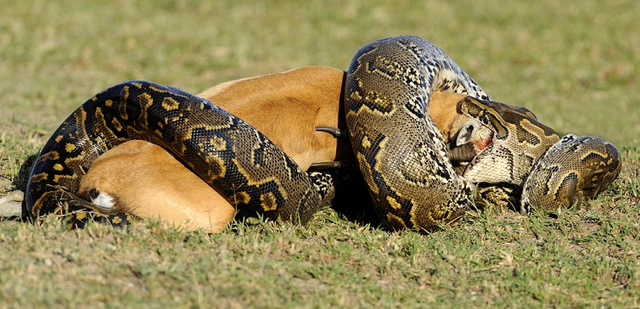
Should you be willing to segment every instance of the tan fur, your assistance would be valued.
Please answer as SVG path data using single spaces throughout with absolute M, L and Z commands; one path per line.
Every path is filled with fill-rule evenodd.
M 250 124 L 260 131 L 292 158 L 303 170 L 307 170 L 311 163 L 346 159 L 351 153 L 347 138 L 339 140 L 327 133 L 316 132 L 314 128 L 322 126 L 338 127 L 338 114 L 341 108 L 341 93 L 345 72 L 333 68 L 320 66 L 318 67 L 305 67 L 285 72 L 228 82 L 208 89 L 197 95 L 208 100 Z
M 107 193 L 116 198 L 119 209 L 142 218 L 157 218 L 176 226 L 183 226 L 190 230 L 201 228 L 214 232 L 224 229 L 234 216 L 235 210 L 226 200 L 161 147 L 141 140 L 133 140 L 122 144 L 99 157 L 91 167 L 88 174 L 83 178 L 78 196 L 86 196 L 89 190 L 96 188 L 99 192 Z
M 198 94 L 247 122 L 263 133 L 305 170 L 313 163 L 340 160 L 350 160 L 352 153 L 347 137 L 338 139 L 327 133 L 314 131 L 318 126 L 345 127 L 340 121 L 342 112 L 341 98 L 345 72 L 327 67 L 306 67 L 290 71 L 229 82 L 213 87 Z M 225 227 L 232 219 L 234 208 L 216 192 L 160 147 L 146 142 L 130 141 L 110 150 L 98 159 L 83 178 L 79 195 L 83 196 L 92 189 L 108 193 L 118 199 L 116 208 L 142 218 L 155 217 L 176 225 L 183 225 L 190 230 L 201 228 L 215 232 Z M 431 99 L 429 109 L 432 118 L 447 140 L 452 138 L 465 122 L 456 110 L 456 105 L 465 95 L 435 92 Z
M 432 119 L 447 141 L 448 142 L 460 129 L 465 122 L 464 120 L 469 118 L 457 113 L 456 108 L 457 103 L 467 95 L 452 93 L 434 92 L 429 103 L 429 112 Z

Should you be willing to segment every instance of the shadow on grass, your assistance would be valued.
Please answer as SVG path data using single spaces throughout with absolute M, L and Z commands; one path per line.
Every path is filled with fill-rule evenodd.
M 384 226 L 375 212 L 366 184 L 360 173 L 354 172 L 347 175 L 336 184 L 336 196 L 333 201 L 331 208 L 350 221 L 362 224 L 368 224 L 372 226 Z
M 32 168 L 39 154 L 33 154 L 28 157 L 21 165 L 17 176 L 12 183 L 14 187 L 18 190 L 25 192 Z

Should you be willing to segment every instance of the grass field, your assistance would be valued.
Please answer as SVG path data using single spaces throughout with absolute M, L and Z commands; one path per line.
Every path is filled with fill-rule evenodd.
M 496 100 L 528 107 L 544 123 L 562 132 L 602 136 L 617 144 L 625 163 L 621 174 L 610 190 L 584 209 L 523 215 L 507 210 L 472 211 L 459 225 L 425 236 L 409 232 L 394 232 L 347 220 L 330 209 L 320 212 L 307 226 L 236 223 L 222 234 L 188 233 L 149 222 L 134 223 L 128 230 L 93 224 L 82 230 L 66 231 L 55 218 L 46 218 L 40 226 L 13 220 L 0 221 L 0 308 L 197 308 L 360 307 L 371 308 L 468 307 L 640 307 L 640 98 L 637 93 L 640 82 L 640 1 L 500 1 L 496 0 L 430 1 L 401 0 L 373 6 L 367 1 L 187 1 L 3 0 L 0 16 L 0 196 L 15 188 L 24 189 L 29 162 L 60 122 L 80 104 L 105 87 L 130 79 L 146 79 L 195 92 L 227 80 L 318 64 L 346 69 L 356 49 L 375 39 L 402 34 L 416 34 L 439 45 Z

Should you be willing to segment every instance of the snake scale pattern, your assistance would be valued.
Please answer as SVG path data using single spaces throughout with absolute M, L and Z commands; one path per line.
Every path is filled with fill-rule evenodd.
M 82 177 L 96 158 L 101 154 L 121 143 L 133 139 L 143 139 L 162 146 L 184 162 L 204 180 L 227 197 L 237 208 L 240 216 L 260 214 L 267 219 L 283 218 L 305 223 L 322 203 L 321 197 L 312 180 L 305 172 L 262 134 L 245 122 L 203 99 L 177 89 L 144 81 L 130 81 L 110 88 L 90 99 L 66 119 L 43 148 L 34 166 L 27 189 L 27 208 L 35 216 L 47 213 L 72 213 L 82 220 L 88 210 L 107 215 L 114 224 L 126 218 L 116 210 L 99 207 L 76 195 Z
M 456 221 L 481 197 L 498 200 L 505 197 L 522 202 L 521 207 L 526 210 L 532 205 L 551 208 L 571 205 L 597 195 L 614 180 L 620 169 L 619 153 L 612 144 L 601 138 L 570 135 L 560 138 L 555 131 L 539 122 L 528 109 L 490 101 L 488 95 L 441 50 L 426 40 L 411 35 L 373 41 L 356 54 L 348 72 L 345 94 L 347 126 L 358 165 L 368 187 L 376 211 L 384 223 L 395 229 L 409 228 L 421 231 L 432 231 L 440 225 Z M 256 129 L 207 101 L 177 89 L 143 81 L 131 81 L 110 88 L 90 99 L 65 120 L 44 147 L 33 169 L 27 189 L 26 208 L 35 216 L 49 213 L 85 215 L 88 210 L 107 216 L 115 224 L 126 216 L 116 210 L 97 206 L 76 195 L 81 177 L 100 154 L 129 139 L 143 139 L 161 145 L 181 160 L 236 207 L 240 216 L 261 215 L 269 219 L 284 219 L 304 223 L 332 196 L 318 191 L 331 179 L 310 177 Z M 435 91 L 455 92 L 469 95 L 456 106 L 459 113 L 475 119 L 492 133 L 491 143 L 468 163 L 461 175 L 457 173 L 448 158 L 450 150 L 427 112 L 430 96 Z

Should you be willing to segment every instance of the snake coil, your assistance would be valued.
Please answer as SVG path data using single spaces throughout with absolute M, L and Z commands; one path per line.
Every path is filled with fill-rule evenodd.
M 529 210 L 531 205 L 547 208 L 568 207 L 583 198 L 592 198 L 607 187 L 616 177 L 621 166 L 618 152 L 612 144 L 602 138 L 590 137 L 579 138 L 570 134 L 560 139 L 555 131 L 539 122 L 533 113 L 525 108 L 490 101 L 486 93 L 452 60 L 432 43 L 415 36 L 401 36 L 374 41 L 359 50 L 353 59 L 348 72 L 348 84 L 345 92 L 346 116 L 353 149 L 379 217 L 388 225 L 396 229 L 409 228 L 432 231 L 437 225 L 457 221 L 474 203 L 474 196 L 485 196 L 487 192 L 501 192 L 506 194 L 494 194 L 494 199 L 521 200 L 523 210 Z M 458 103 L 458 111 L 477 120 L 493 132 L 491 143 L 471 160 L 461 177 L 454 172 L 442 136 L 429 116 L 427 107 L 433 91 L 461 93 L 471 96 Z M 472 194 L 472 185 L 489 184 L 478 189 L 477 195 Z M 514 187 L 524 189 L 521 196 L 504 196 L 519 193 Z
M 321 204 L 320 197 L 306 173 L 262 134 L 245 122 L 203 99 L 180 90 L 144 81 L 130 81 L 112 87 L 98 94 L 86 102 L 64 121 L 43 148 L 33 168 L 27 189 L 26 205 L 32 215 L 90 210 L 118 217 L 117 210 L 101 208 L 75 195 L 82 177 L 99 155 L 121 143 L 131 139 L 147 140 L 162 146 L 184 162 L 204 180 L 221 193 L 237 208 L 240 216 L 260 214 L 269 219 L 283 218 L 306 223 Z
M 473 205 L 475 196 L 496 196 L 500 190 L 476 194 L 474 185 L 485 184 L 498 188 L 503 184 L 522 189 L 522 208 L 571 206 L 577 201 L 597 195 L 614 180 L 620 169 L 619 153 L 612 144 L 602 138 L 567 135 L 561 139 L 555 131 L 539 122 L 528 109 L 490 101 L 487 94 L 441 50 L 426 40 L 411 35 L 374 41 L 357 52 L 349 68 L 345 93 L 346 121 L 354 153 L 376 210 L 383 222 L 394 228 L 407 228 L 428 231 L 457 220 Z M 321 177 L 311 178 L 291 159 L 256 129 L 206 100 L 177 89 L 144 81 L 130 81 L 107 89 L 86 102 L 64 121 L 43 148 L 33 168 L 27 188 L 26 207 L 33 216 L 49 213 L 73 213 L 78 218 L 88 210 L 106 215 L 113 223 L 126 218 L 118 210 L 95 205 L 76 195 L 81 178 L 100 154 L 128 140 L 141 139 L 161 145 L 182 161 L 237 208 L 239 216 L 261 215 L 268 219 L 282 219 L 305 223 L 331 195 L 331 188 L 314 180 L 329 181 Z M 471 160 L 460 177 L 448 159 L 449 151 L 440 132 L 430 117 L 427 107 L 434 91 L 461 93 L 470 95 L 456 105 L 458 112 L 474 119 L 492 132 L 491 143 Z

